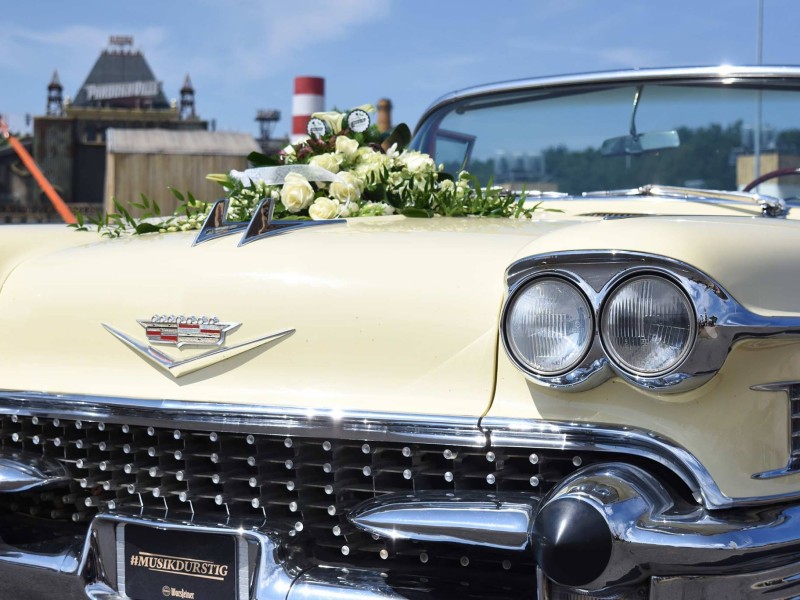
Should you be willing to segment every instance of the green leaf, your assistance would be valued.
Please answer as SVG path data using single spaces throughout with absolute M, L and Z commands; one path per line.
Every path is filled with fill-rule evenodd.
M 281 164 L 279 160 L 273 157 L 264 154 L 259 152 L 254 151 L 247 155 L 247 159 L 250 164 L 254 167 L 271 166 L 277 166 Z
M 225 185 L 230 183 L 229 175 L 225 174 L 208 174 L 205 179 L 216 182 L 222 185 Z
M 434 216 L 434 212 L 429 209 L 418 208 L 412 207 L 407 207 L 399 211 L 401 215 L 412 218 L 431 218 Z
M 117 216 L 121 215 L 128 224 L 133 227 L 135 224 L 134 220 L 130 214 L 116 198 L 111 200 L 113 200 L 114 205 L 117 210 L 119 214 Z
M 185 198 L 183 194 L 181 192 L 174 188 L 168 185 L 168 189 L 179 202 L 185 202 Z
M 135 232 L 138 234 L 153 233 L 157 233 L 159 230 L 159 226 L 151 223 L 143 222 L 137 224 L 134 228 Z

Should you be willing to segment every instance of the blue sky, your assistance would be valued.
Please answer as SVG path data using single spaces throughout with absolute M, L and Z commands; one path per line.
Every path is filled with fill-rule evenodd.
M 143 0 L 132 2 L 35 0 L 27 2 L 3 2 L 0 35 L 0 109 L 15 130 L 26 130 L 24 115 L 44 113 L 47 85 L 54 69 L 58 70 L 66 95 L 74 96 L 112 34 L 133 35 L 168 97 L 176 97 L 187 71 L 196 89 L 199 116 L 216 120 L 218 129 L 256 132 L 255 113 L 258 108 L 278 108 L 283 115 L 275 134 L 289 133 L 294 76 L 313 75 L 326 77 L 326 105 L 347 108 L 388 96 L 393 101 L 395 122 L 407 121 L 412 127 L 429 103 L 446 92 L 480 83 L 533 76 L 623 68 L 756 62 L 756 0 L 669 0 L 527 0 L 478 1 L 364 0 L 194 0 L 190 2 Z M 764 64 L 800 64 L 800 3 L 795 0 L 764 0 Z

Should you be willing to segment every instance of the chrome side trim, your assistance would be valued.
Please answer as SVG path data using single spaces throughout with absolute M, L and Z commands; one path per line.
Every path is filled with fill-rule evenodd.
M 2 449 L 0 453 L 0 493 L 18 492 L 48 487 L 69 482 L 72 478 L 63 465 L 57 461 L 46 458 L 38 454 L 26 452 L 18 452 Z
M 517 498 L 478 493 L 458 495 L 430 492 L 418 495 L 388 494 L 364 502 L 352 510 L 347 516 L 348 520 L 359 528 L 368 533 L 393 540 L 405 540 L 436 543 L 445 542 L 516 551 L 525 550 L 529 545 L 529 531 L 535 507 L 540 499 L 529 494 L 519 494 Z
M 176 360 L 150 345 L 143 344 L 132 337 L 104 323 L 101 323 L 104 328 L 128 347 L 145 359 L 163 370 L 175 378 L 197 371 L 261 346 L 270 342 L 275 342 L 294 333 L 295 329 L 289 329 L 257 338 L 232 346 L 218 348 L 183 360 Z
M 639 252 L 598 250 L 594 251 L 572 251 L 530 256 L 517 261 L 508 268 L 506 274 L 508 293 L 501 317 L 501 340 L 509 358 L 531 381 L 543 386 L 573 391 L 594 387 L 615 375 L 635 385 L 667 393 L 681 392 L 698 387 L 713 377 L 723 365 L 734 343 L 744 339 L 800 335 L 800 317 L 767 317 L 751 312 L 739 303 L 719 284 L 709 276 L 688 264 L 662 256 Z M 684 291 L 693 304 L 696 321 L 696 333 L 693 347 L 685 359 L 667 374 L 647 377 L 633 374 L 616 365 L 604 347 L 601 328 L 596 325 L 593 344 L 580 364 L 567 373 L 556 376 L 544 376 L 531 372 L 522 361 L 516 358 L 507 340 L 505 322 L 514 297 L 529 282 L 538 277 L 559 277 L 569 281 L 581 290 L 589 300 L 595 313 L 595 322 L 600 323 L 605 300 L 619 283 L 638 274 L 653 274 L 669 279 Z

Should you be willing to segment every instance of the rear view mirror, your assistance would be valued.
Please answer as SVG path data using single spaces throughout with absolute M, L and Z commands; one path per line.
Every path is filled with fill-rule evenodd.
M 668 130 L 670 131 L 646 132 L 635 135 L 627 135 L 608 139 L 603 142 L 600 151 L 603 156 L 621 156 L 636 155 L 666 149 L 679 147 L 680 143 L 680 139 L 677 130 Z

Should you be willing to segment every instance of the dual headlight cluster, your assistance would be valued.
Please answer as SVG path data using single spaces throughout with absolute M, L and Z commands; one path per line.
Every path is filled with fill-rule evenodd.
M 622 279 L 611 287 L 596 307 L 576 282 L 556 274 L 544 274 L 520 283 L 511 293 L 504 314 L 504 339 L 507 350 L 518 366 L 535 376 L 546 378 L 556 377 L 584 367 L 598 340 L 605 356 L 622 372 L 637 378 L 649 378 L 665 375 L 679 367 L 691 351 L 696 338 L 697 320 L 693 305 L 682 288 L 670 279 L 657 273 L 644 273 Z

